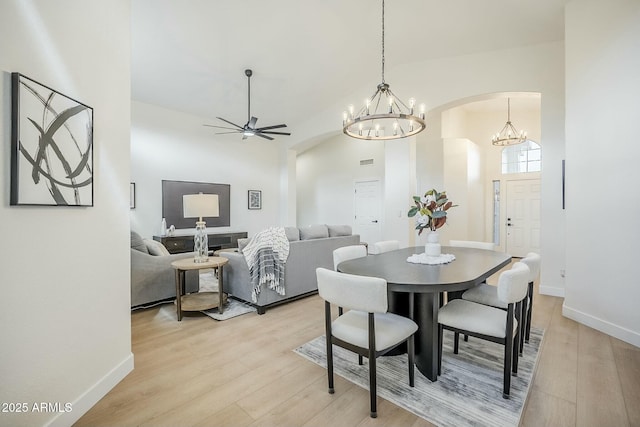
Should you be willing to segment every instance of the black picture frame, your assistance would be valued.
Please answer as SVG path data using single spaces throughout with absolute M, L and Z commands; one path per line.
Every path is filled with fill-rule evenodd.
M 130 185 L 130 209 L 135 209 L 136 207 L 136 190 L 135 183 L 131 182 Z
M 248 190 L 248 209 L 251 210 L 257 210 L 262 209 L 262 194 L 261 190 Z
M 565 181 L 566 175 L 565 177 L 566 172 L 565 167 L 565 159 L 563 159 L 562 162 L 562 208 L 563 210 L 566 209 L 565 200 Z
M 21 74 L 14 72 L 11 76 L 12 85 L 11 134 L 11 172 L 10 205 L 73 206 L 94 206 L 93 179 L 93 111 L 91 107 Z

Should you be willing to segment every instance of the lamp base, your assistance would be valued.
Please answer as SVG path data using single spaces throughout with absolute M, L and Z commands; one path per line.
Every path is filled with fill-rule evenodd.
M 194 237 L 194 263 L 203 263 L 208 261 L 208 238 L 207 234 L 205 230 L 205 221 L 197 221 L 196 224 L 196 229 Z

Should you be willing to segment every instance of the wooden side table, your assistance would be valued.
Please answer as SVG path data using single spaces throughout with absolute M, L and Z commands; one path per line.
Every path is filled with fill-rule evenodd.
M 216 257 L 209 257 L 208 261 L 199 263 L 194 262 L 194 258 L 188 258 L 175 261 L 171 264 L 176 272 L 176 295 L 177 317 L 178 321 L 181 321 L 183 311 L 200 311 L 218 307 L 219 313 L 223 314 L 224 294 L 222 268 L 228 262 L 228 258 Z M 201 292 L 185 295 L 185 271 L 190 270 L 213 269 L 218 269 L 218 292 Z

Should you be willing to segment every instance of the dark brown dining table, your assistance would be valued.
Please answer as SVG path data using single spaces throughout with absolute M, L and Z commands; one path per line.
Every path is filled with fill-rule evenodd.
M 442 246 L 442 254 L 452 254 L 456 257 L 451 263 L 436 265 L 408 263 L 407 258 L 414 254 L 424 253 L 424 247 L 411 247 L 342 262 L 337 267 L 338 271 L 350 274 L 382 278 L 387 281 L 389 294 L 389 311 L 409 317 L 419 325 L 415 337 L 415 364 L 419 371 L 432 381 L 436 381 L 438 372 L 438 312 L 444 292 L 463 291 L 483 282 L 489 277 L 510 263 L 511 256 L 502 252 L 471 248 Z

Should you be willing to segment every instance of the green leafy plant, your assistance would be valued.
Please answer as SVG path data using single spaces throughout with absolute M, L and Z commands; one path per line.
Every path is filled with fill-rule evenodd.
M 416 225 L 415 229 L 418 230 L 419 236 L 425 228 L 434 231 L 443 226 L 446 222 L 447 216 L 447 211 L 451 208 L 459 205 L 454 205 L 447 199 L 446 191 L 439 192 L 433 188 L 425 193 L 422 197 L 418 196 L 413 196 L 414 205 L 408 210 L 408 217 L 416 217 Z

